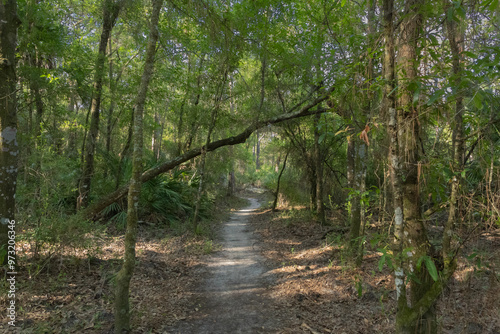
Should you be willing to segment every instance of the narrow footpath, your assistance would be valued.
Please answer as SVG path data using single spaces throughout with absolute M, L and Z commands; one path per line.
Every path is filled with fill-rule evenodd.
M 273 278 L 266 274 L 267 270 L 264 265 L 264 261 L 259 252 L 257 238 L 248 222 L 250 215 L 254 214 L 254 210 L 260 207 L 260 203 L 255 198 L 248 198 L 251 205 L 232 214 L 230 218 L 221 229 L 221 238 L 222 250 L 214 254 L 208 261 L 208 274 L 200 289 L 199 309 L 196 315 L 184 321 L 179 322 L 176 327 L 167 329 L 168 333 L 195 334 L 202 333 L 227 334 L 246 333 L 275 333 L 277 324 L 263 294 L 268 286 L 272 284 Z

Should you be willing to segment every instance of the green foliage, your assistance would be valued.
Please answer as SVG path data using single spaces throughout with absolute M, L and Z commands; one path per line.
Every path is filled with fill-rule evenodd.
M 420 270 L 422 262 L 424 262 L 427 269 L 427 270 L 434 281 L 437 281 L 439 277 L 437 269 L 431 257 L 427 255 L 426 255 L 419 258 L 416 265 L 417 270 Z

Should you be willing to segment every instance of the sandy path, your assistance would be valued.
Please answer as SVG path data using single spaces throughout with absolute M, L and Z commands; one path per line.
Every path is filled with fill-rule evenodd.
M 221 231 L 222 251 L 215 253 L 208 262 L 208 274 L 200 290 L 200 308 L 197 316 L 180 323 L 177 327 L 168 329 L 168 333 L 215 333 L 268 333 L 275 332 L 276 321 L 272 315 L 272 311 L 267 308 L 268 303 L 262 295 L 267 287 L 272 281 L 272 277 L 266 274 L 267 270 L 264 266 L 264 260 L 260 255 L 257 244 L 257 238 L 248 224 L 248 218 L 260 205 L 256 199 L 249 198 L 251 205 L 232 214 L 229 221 L 225 223 Z

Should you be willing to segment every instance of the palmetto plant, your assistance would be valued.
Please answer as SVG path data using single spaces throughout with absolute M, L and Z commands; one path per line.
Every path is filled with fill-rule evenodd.
M 169 175 L 162 175 L 149 181 L 144 183 L 142 187 L 139 211 L 139 219 L 155 223 L 165 223 L 170 224 L 184 220 L 192 214 L 194 209 L 194 200 L 196 197 L 196 190 L 198 186 L 198 178 L 193 175 L 191 171 L 183 171 L 177 170 Z M 103 212 L 109 219 L 109 221 L 116 223 L 117 227 L 124 228 L 127 215 L 125 202 L 120 203 L 116 202 L 107 207 Z M 201 208 L 201 217 L 206 216 L 208 205 L 208 200 L 203 197 Z

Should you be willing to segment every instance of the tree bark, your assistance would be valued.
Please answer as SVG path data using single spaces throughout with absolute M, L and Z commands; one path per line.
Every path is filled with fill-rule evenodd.
M 428 256 L 430 248 L 425 227 L 421 218 L 421 212 L 419 188 L 419 136 L 420 128 L 418 106 L 414 103 L 415 85 L 418 79 L 417 74 L 418 63 L 417 46 L 420 31 L 422 27 L 423 18 L 421 11 L 425 0 L 406 0 L 404 18 L 401 24 L 400 41 L 398 53 L 398 85 L 400 89 L 399 103 L 397 116 L 398 128 L 398 155 L 399 163 L 402 163 L 401 169 L 403 197 L 404 237 L 404 247 L 411 249 L 408 253 L 408 268 L 410 273 L 419 280 L 411 279 L 409 285 L 409 305 L 412 309 L 432 286 L 433 281 L 425 266 L 416 267 L 417 259 Z M 420 320 L 410 323 L 396 322 L 404 327 L 403 331 L 408 331 L 412 333 L 435 333 L 437 329 L 436 315 L 433 307 L 429 307 Z
M 442 255 L 445 267 L 449 267 L 454 257 L 452 253 L 451 244 L 454 232 L 454 228 L 459 217 L 457 207 L 461 184 L 460 180 L 464 165 L 465 148 L 463 134 L 463 115 L 464 111 L 463 98 L 463 92 L 461 88 L 462 62 L 463 42 L 463 38 L 460 26 L 453 18 L 449 17 L 445 19 L 446 24 L 447 36 L 450 43 L 450 47 L 452 55 L 452 62 L 453 80 L 455 100 L 454 119 L 452 141 L 452 158 L 451 160 L 454 174 L 452 178 L 451 191 L 449 201 L 449 212 L 448 219 L 445 225 L 443 236 L 443 240 Z M 448 9 L 452 5 L 446 0 L 444 0 L 444 12 L 448 14 Z
M 0 1 L 0 116 L 0 173 L 2 181 L 0 184 L 0 253 L 1 265 L 8 263 L 9 260 L 13 260 L 15 265 L 15 251 L 11 252 L 9 241 L 16 239 L 11 239 L 15 226 L 15 203 L 16 182 L 18 170 L 18 158 L 19 150 L 17 140 L 17 108 L 16 85 L 17 80 L 15 71 L 16 67 L 15 55 L 17 42 L 17 28 L 19 24 L 19 19 L 17 16 L 17 2 L 13 0 Z M 16 271 L 11 268 L 9 263 L 9 271 Z
M 111 151 L 112 143 L 113 118 L 114 108 L 115 110 L 116 92 L 116 87 L 117 83 L 113 77 L 113 62 L 112 57 L 109 62 L 109 87 L 111 99 L 110 97 L 110 103 L 107 114 L 106 134 L 106 138 L 105 149 L 107 155 L 109 155 Z M 109 54 L 112 55 L 112 37 L 110 32 L 109 40 L 108 45 L 109 43 Z M 108 167 L 106 164 L 104 172 L 104 178 L 107 178 Z
M 94 171 L 94 157 L 96 149 L 99 127 L 101 98 L 107 45 L 111 32 L 116 22 L 119 13 L 125 1 L 112 2 L 114 0 L 106 0 L 104 4 L 103 15 L 103 24 L 97 59 L 95 65 L 94 83 L 93 90 L 90 115 L 91 120 L 85 149 L 83 170 L 79 185 L 79 195 L 77 201 L 77 210 L 87 206 L 89 202 L 89 196 L 91 188 L 91 182 Z
M 284 171 L 286 167 L 287 157 L 288 159 L 289 152 L 287 152 L 284 159 L 282 168 L 278 176 L 277 185 L 277 187 L 275 193 L 275 197 L 272 208 L 272 211 L 276 211 L 277 203 L 279 195 L 280 183 L 281 178 Z
M 215 150 L 221 147 L 243 143 L 258 129 L 266 126 L 283 122 L 289 120 L 325 112 L 331 110 L 321 108 L 312 110 L 315 106 L 328 99 L 335 87 L 331 87 L 324 95 L 314 100 L 297 111 L 284 113 L 278 116 L 265 120 L 255 122 L 249 126 L 240 134 L 216 141 L 210 143 L 207 147 L 207 152 Z M 195 148 L 181 155 L 158 166 L 156 166 L 144 172 L 141 176 L 141 182 L 146 182 L 159 175 L 166 172 L 179 165 L 196 157 L 201 154 L 201 148 Z M 82 212 L 83 216 L 89 219 L 93 219 L 104 209 L 128 193 L 128 184 L 119 188 L 112 193 L 102 198 L 91 205 Z M 298 109 L 296 105 L 293 109 Z
M 122 266 L 116 277 L 115 304 L 115 334 L 129 333 L 130 329 L 130 312 L 129 299 L 130 281 L 134 272 L 135 266 L 135 248 L 137 236 L 137 212 L 139 201 L 142 182 L 141 181 L 141 175 L 143 167 L 143 114 L 149 82 L 152 76 L 154 67 L 154 59 L 158 37 L 158 22 L 163 0 L 153 0 L 153 9 L 151 17 L 150 31 L 146 53 L 145 63 L 135 107 L 134 124 L 134 149 L 133 154 L 132 177 L 129 187 L 128 196 L 127 224 L 125 238 L 125 244 L 124 261 Z
M 152 146 L 153 154 L 155 161 L 158 161 L 160 157 L 161 139 L 162 129 L 163 125 L 161 124 L 160 117 L 158 112 L 155 112 L 154 118 L 155 126 L 154 130 L 153 131 Z
M 394 218 L 395 222 L 394 233 L 393 252 L 396 256 L 394 259 L 394 268 L 396 295 L 397 300 L 396 321 L 403 319 L 404 312 L 407 308 L 405 273 L 401 257 L 403 251 L 404 231 L 404 226 L 402 190 L 400 170 L 398 132 L 397 114 L 395 108 L 396 102 L 394 90 L 395 88 L 395 59 L 394 36 L 394 0 L 384 0 L 383 5 L 384 47 L 383 64 L 384 78 L 383 112 L 387 117 L 389 144 L 389 164 L 391 183 L 393 191 L 393 196 Z M 396 325 L 396 333 L 401 334 L 405 333 L 406 328 Z
M 319 137 L 320 137 L 318 128 L 321 114 L 316 114 L 314 120 L 314 143 L 316 178 L 315 182 L 316 184 L 316 217 L 318 222 L 323 225 L 326 223 L 325 212 L 324 208 L 323 195 L 323 158 L 321 150 L 319 141 Z
M 135 113 L 135 109 L 133 109 L 132 112 L 130 124 L 128 130 L 127 138 L 124 146 L 120 154 L 119 155 L 120 158 L 117 171 L 116 173 L 115 182 L 115 190 L 119 188 L 120 185 L 122 180 L 123 166 L 125 162 L 125 159 L 129 157 L 130 155 L 130 149 L 132 142 L 134 123 Z

